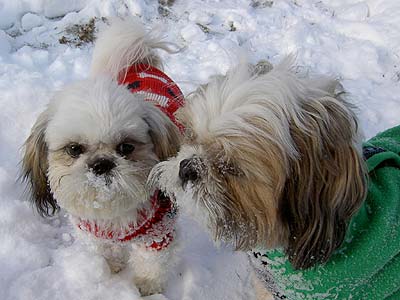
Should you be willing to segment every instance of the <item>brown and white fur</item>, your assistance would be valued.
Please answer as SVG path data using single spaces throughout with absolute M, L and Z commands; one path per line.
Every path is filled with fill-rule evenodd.
M 89 79 L 76 82 L 64 87 L 54 95 L 44 112 L 40 114 L 25 144 L 25 151 L 22 163 L 24 177 L 30 187 L 32 200 L 40 214 L 47 216 L 54 214 L 60 207 L 70 214 L 74 227 L 79 218 L 85 219 L 118 229 L 136 221 L 136 213 L 139 209 L 149 206 L 149 195 L 144 187 L 150 170 L 156 163 L 176 153 L 179 145 L 180 132 L 167 116 L 151 103 L 145 102 L 142 95 L 132 93 L 124 86 L 118 85 L 117 77 L 121 70 L 134 64 L 143 63 L 160 68 L 162 62 L 154 50 L 161 49 L 169 51 L 169 44 L 162 42 L 154 32 L 147 32 L 136 19 L 123 20 L 114 20 L 109 28 L 100 34 L 95 46 Z M 116 272 L 128 266 L 133 271 L 135 283 L 143 295 L 161 292 L 166 284 L 168 272 L 176 260 L 175 252 L 177 245 L 176 240 L 164 251 L 150 251 L 139 242 L 114 243 L 93 237 L 77 228 L 77 236 L 87 242 L 91 249 L 103 255 L 107 260 L 112 270 Z M 96 175 L 93 171 L 93 165 L 102 160 L 112 163 L 112 169 L 108 174 Z
M 181 207 L 186 207 L 205 224 L 215 240 L 222 240 L 231 244 L 238 250 L 283 248 L 295 269 L 303 269 L 327 261 L 335 249 L 342 243 L 349 220 L 360 206 L 366 194 L 365 170 L 363 166 L 357 120 L 352 106 L 335 93 L 337 82 L 328 78 L 313 79 L 295 74 L 292 59 L 288 58 L 269 72 L 259 72 L 247 64 L 241 64 L 224 76 L 216 77 L 191 95 L 179 115 L 186 129 L 185 139 L 177 156 L 159 164 L 153 169 L 149 180 L 151 185 L 159 186 L 175 196 Z M 267 296 L 259 294 L 261 300 Z

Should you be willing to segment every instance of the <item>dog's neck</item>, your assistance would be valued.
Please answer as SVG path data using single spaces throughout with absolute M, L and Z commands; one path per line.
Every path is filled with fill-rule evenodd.
M 142 242 L 147 248 L 155 250 L 161 250 L 167 247 L 174 239 L 174 229 L 176 209 L 170 199 L 163 196 L 160 191 L 156 191 L 150 200 L 151 205 L 150 208 L 143 208 L 137 212 L 137 217 L 135 222 L 129 222 L 125 225 L 115 225 L 112 221 L 94 220 L 75 218 L 75 223 L 78 229 L 85 232 L 95 238 L 111 242 L 122 243 L 130 241 L 134 239 L 137 242 Z

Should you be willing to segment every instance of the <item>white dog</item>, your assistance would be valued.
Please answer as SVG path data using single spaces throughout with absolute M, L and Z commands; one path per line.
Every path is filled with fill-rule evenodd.
M 260 299 L 266 299 L 267 293 L 260 290 L 260 286 L 266 286 L 277 299 L 304 299 L 298 295 L 289 297 L 289 293 L 282 288 L 290 281 L 282 270 L 292 268 L 300 271 L 296 278 L 302 278 L 301 272 L 328 261 L 343 242 L 349 221 L 361 205 L 366 195 L 366 169 L 362 159 L 357 122 L 352 106 L 335 94 L 336 81 L 322 78 L 312 80 L 293 71 L 290 58 L 268 72 L 259 72 L 247 64 L 242 64 L 224 76 L 217 77 L 187 98 L 187 103 L 177 114 L 186 129 L 183 145 L 176 157 L 160 163 L 153 169 L 149 180 L 151 185 L 160 187 L 168 193 L 175 196 L 182 207 L 188 207 L 206 226 L 216 240 L 222 240 L 232 244 L 237 250 L 256 251 L 251 256 L 257 268 L 257 273 L 262 281 L 256 284 Z M 272 277 L 264 267 L 267 249 L 281 248 L 285 254 L 280 261 L 272 262 L 270 266 L 279 266 L 288 258 L 290 267 L 285 266 Z M 341 282 L 346 290 L 351 292 L 351 287 Z M 281 280 L 280 285 L 275 284 L 275 279 Z M 310 299 L 317 299 L 315 294 Z
M 147 32 L 139 22 L 133 19 L 128 21 L 115 20 L 110 27 L 99 36 L 94 51 L 90 78 L 65 87 L 53 97 L 47 108 L 38 118 L 25 144 L 25 154 L 23 160 L 23 171 L 26 179 L 30 184 L 33 201 L 41 215 L 51 215 L 60 207 L 68 212 L 80 238 L 88 242 L 92 248 L 106 258 L 112 271 L 117 272 L 126 266 L 132 268 L 135 282 L 142 295 L 161 292 L 166 283 L 168 272 L 176 260 L 174 252 L 177 246 L 175 227 L 175 209 L 171 201 L 158 191 L 146 192 L 145 185 L 149 171 L 157 162 L 175 154 L 179 146 L 180 128 L 174 117 L 175 110 L 184 103 L 179 87 L 160 70 L 161 62 L 154 49 L 159 48 L 169 51 L 170 47 L 151 32 Z

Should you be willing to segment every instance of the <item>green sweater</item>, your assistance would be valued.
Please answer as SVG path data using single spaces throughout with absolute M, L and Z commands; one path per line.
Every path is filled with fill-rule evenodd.
M 347 231 L 345 241 L 341 247 L 326 264 L 317 266 L 306 270 L 294 270 L 281 250 L 268 251 L 264 256 L 275 285 L 284 296 L 275 298 L 292 300 L 307 299 L 347 299 L 358 300 L 362 299 L 379 300 L 400 300 L 400 125 L 380 134 L 365 143 L 365 147 L 375 147 L 384 148 L 384 152 L 376 153 L 367 159 L 369 175 L 369 186 L 368 195 L 365 202 L 359 211 L 353 218 Z

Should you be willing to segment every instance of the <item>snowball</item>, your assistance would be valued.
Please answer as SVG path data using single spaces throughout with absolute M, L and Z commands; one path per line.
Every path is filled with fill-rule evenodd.
M 0 0 L 0 29 L 7 29 L 13 26 L 14 24 L 18 24 L 17 20 L 20 20 L 21 16 L 29 12 L 38 14 L 42 13 L 45 4 L 44 2 L 49 0 Z
M 65 273 L 66 278 L 72 281 L 96 283 L 109 279 L 111 275 L 110 269 L 105 259 L 101 256 L 91 253 L 84 251 L 81 252 L 69 253 L 59 262 L 63 268 Z
M 368 4 L 364 2 L 359 2 L 361 3 L 355 3 L 357 4 L 347 6 L 336 11 L 336 14 L 339 18 L 350 21 L 364 21 L 369 15 L 369 9 Z
M 14 53 L 12 55 L 14 62 L 24 66 L 28 68 L 33 68 L 39 66 L 46 66 L 48 65 L 49 57 L 49 52 L 46 50 L 39 49 L 35 49 L 29 46 L 24 46 Z
M 68 1 L 62 0 L 46 0 L 45 2 L 44 11 L 44 15 L 49 18 L 61 17 L 65 15 L 70 12 L 77 11 L 78 11 L 84 8 L 87 2 L 86 0 L 72 0 Z
M 24 15 L 21 20 L 21 25 L 23 29 L 23 30 L 27 31 L 35 27 L 41 26 L 43 23 L 43 19 L 39 16 L 35 14 L 29 13 L 28 13 Z
M 207 25 L 211 23 L 212 21 L 212 15 L 209 14 L 202 11 L 192 11 L 189 16 L 189 20 L 193 22 L 198 23 L 205 25 Z
M 181 30 L 181 35 L 183 38 L 184 39 L 189 42 L 194 41 L 204 41 L 206 38 L 206 36 L 204 32 L 200 29 L 198 25 L 192 23 L 188 25 Z
M 133 15 L 141 16 L 145 10 L 146 3 L 142 0 L 138 0 L 134 1 L 129 1 L 127 4 L 129 8 L 130 13 Z

